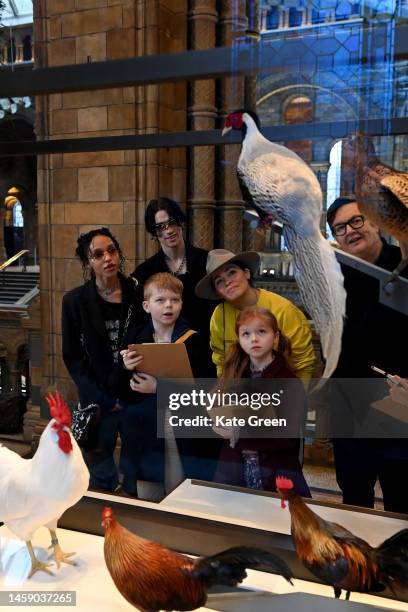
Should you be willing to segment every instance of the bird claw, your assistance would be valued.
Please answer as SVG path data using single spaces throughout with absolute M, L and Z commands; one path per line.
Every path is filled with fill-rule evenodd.
M 32 577 L 37 571 L 43 571 L 47 573 L 52 576 L 54 576 L 54 574 L 51 570 L 47 569 L 53 565 L 52 563 L 44 563 L 37 560 L 36 561 L 32 563 L 32 567 L 30 572 L 28 576 L 28 579 Z
M 66 553 L 62 551 L 61 547 L 54 547 L 50 546 L 49 548 L 53 548 L 53 553 L 50 554 L 49 558 L 54 558 L 56 565 L 59 570 L 61 563 L 65 563 L 74 566 L 78 566 L 77 562 L 68 559 L 77 553 L 74 552 Z

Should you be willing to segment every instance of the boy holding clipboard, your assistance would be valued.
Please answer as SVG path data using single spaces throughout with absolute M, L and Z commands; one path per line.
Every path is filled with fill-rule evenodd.
M 143 356 L 135 350 L 134 344 L 157 343 L 184 343 L 190 363 L 193 376 L 197 378 L 209 378 L 215 375 L 212 364 L 204 360 L 208 352 L 198 332 L 191 329 L 186 321 L 180 317 L 183 285 L 178 278 L 169 273 L 158 273 L 149 278 L 144 285 L 144 295 L 143 308 L 150 316 L 150 321 L 144 326 L 129 330 L 124 343 L 129 348 L 121 351 L 125 368 L 131 372 L 130 387 L 133 392 L 154 396 L 154 404 L 156 405 L 157 380 L 153 375 L 143 372 Z M 221 444 L 220 439 L 183 438 L 176 441 L 186 478 L 211 479 L 215 469 Z M 149 444 L 160 451 L 160 466 L 156 465 L 156 471 L 164 477 L 164 441 L 156 437 L 156 411 L 150 402 L 143 412 L 141 424 L 144 430 L 145 450 L 143 457 L 140 457 L 141 479 L 145 479 L 143 472 L 148 471 L 143 469 L 143 465 L 149 465 Z M 141 410 L 145 402 L 137 406 Z

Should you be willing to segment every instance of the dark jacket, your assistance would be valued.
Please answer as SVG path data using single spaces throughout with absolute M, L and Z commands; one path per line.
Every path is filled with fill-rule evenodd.
M 206 267 L 208 251 L 191 245 L 186 242 L 187 273 L 177 276 L 183 284 L 183 302 L 182 315 L 188 322 L 192 328 L 200 332 L 205 340 L 209 339 L 209 322 L 213 311 L 217 302 L 212 301 L 199 298 L 195 295 L 195 286 L 206 274 Z M 132 274 L 142 286 L 150 276 L 160 272 L 169 272 L 166 262 L 164 253 L 161 248 L 157 253 L 138 266 Z
M 293 421 L 298 425 L 299 437 L 285 438 L 261 438 L 240 437 L 234 448 L 230 447 L 229 441 L 224 441 L 220 457 L 220 463 L 215 476 L 216 481 L 239 486 L 245 486 L 243 470 L 243 450 L 258 451 L 259 464 L 262 475 L 264 489 L 275 491 L 275 476 L 280 473 L 289 473 L 294 480 L 296 491 L 305 496 L 311 496 L 303 476 L 299 458 L 301 430 L 304 426 L 304 420 L 306 415 L 305 394 L 303 385 L 286 364 L 285 360 L 277 354 L 274 360 L 262 373 L 261 378 L 255 378 L 247 382 L 243 381 L 242 389 L 250 393 L 259 392 L 273 393 L 279 390 L 283 390 L 281 407 L 276 409 L 276 417 L 287 417 L 293 434 Z M 276 379 L 276 383 L 267 390 L 265 386 L 256 382 L 265 379 Z M 270 417 L 269 411 L 263 415 L 262 409 L 256 412 L 259 417 Z M 250 370 L 244 372 L 243 378 L 250 378 Z M 282 379 L 293 379 L 285 385 Z M 249 430 L 245 430 L 242 435 L 248 435 Z
M 215 376 L 215 368 L 210 360 L 204 358 L 207 345 L 203 340 L 199 333 L 194 333 L 184 342 L 187 352 L 194 378 L 210 378 Z M 153 343 L 154 339 L 153 335 L 154 329 L 150 318 L 149 322 L 134 328 L 130 328 L 123 340 L 124 347 L 134 343 Z M 173 343 L 191 328 L 187 321 L 179 317 L 175 324 L 171 340 Z M 126 370 L 128 391 L 126 392 L 127 402 L 132 403 L 140 402 L 140 394 L 131 390 L 129 383 L 132 373 Z M 141 365 L 141 371 L 144 369 Z
M 121 389 L 119 383 L 122 372 L 122 363 L 114 364 L 113 356 L 108 337 L 94 278 L 82 285 L 70 291 L 64 296 L 62 304 L 62 349 L 64 362 L 78 389 L 79 397 L 82 407 L 94 403 L 99 404 L 103 410 L 110 410 L 115 403 L 117 398 L 122 399 L 127 389 Z M 119 336 L 119 348 L 123 348 L 122 339 L 125 330 L 140 325 L 140 306 L 141 300 L 140 289 L 133 279 L 119 275 L 122 287 L 122 303 Z
M 204 480 L 211 480 L 213 476 L 222 443 L 221 439 L 214 435 L 208 438 L 177 438 L 176 440 L 184 472 L 186 478 L 194 478 Z M 215 376 L 215 369 L 209 357 L 207 350 L 207 344 L 198 333 L 194 333 L 184 341 L 193 373 L 195 378 L 210 378 Z M 124 339 L 124 344 L 154 342 L 153 334 L 154 330 L 151 319 L 149 323 L 129 331 Z M 172 335 L 171 341 L 174 342 L 190 329 L 190 325 L 183 318 L 179 318 L 176 322 Z M 129 386 L 128 403 L 137 403 L 142 395 L 132 391 Z M 172 392 L 178 389 L 172 380 Z M 132 372 L 128 372 L 128 386 Z M 165 407 L 161 407 L 161 411 L 163 419 Z M 155 437 L 153 432 L 150 437 Z M 185 390 L 181 387 L 181 391 Z
M 408 377 L 408 361 L 406 357 L 408 342 L 408 317 L 386 306 L 379 303 L 379 281 L 365 274 L 346 265 L 341 265 L 344 278 L 344 283 L 347 294 L 346 307 L 346 315 L 342 340 L 342 349 L 337 367 L 333 375 L 334 378 L 367 378 L 378 377 L 369 366 L 374 365 L 390 373 Z M 399 248 L 383 241 L 383 247 L 379 257 L 374 264 L 386 270 L 393 270 L 401 260 L 401 252 Z M 401 276 L 408 278 L 408 269 L 406 268 Z

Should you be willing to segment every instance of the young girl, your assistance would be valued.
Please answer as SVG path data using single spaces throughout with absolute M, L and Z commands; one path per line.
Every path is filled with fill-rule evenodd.
M 237 339 L 228 351 L 219 383 L 221 391 L 229 388 L 233 380 L 245 378 L 252 379 L 250 386 L 252 392 L 280 393 L 281 403 L 275 410 L 277 418 L 286 416 L 291 433 L 301 431 L 305 415 L 305 398 L 303 385 L 288 367 L 286 360 L 291 351 L 290 342 L 280 331 L 275 317 L 268 309 L 252 306 L 241 311 L 236 321 L 236 331 Z M 216 480 L 230 484 L 275 491 L 275 476 L 281 474 L 290 474 L 295 484 L 296 491 L 303 496 L 310 496 L 310 492 L 303 476 L 299 458 L 300 438 L 241 437 L 238 443 L 226 441 L 221 454 Z M 265 387 L 265 383 L 256 383 L 253 379 L 278 379 L 278 381 Z M 250 412 L 260 417 L 261 410 Z M 293 379 L 286 382 L 280 379 Z M 270 411 L 266 416 L 271 416 Z

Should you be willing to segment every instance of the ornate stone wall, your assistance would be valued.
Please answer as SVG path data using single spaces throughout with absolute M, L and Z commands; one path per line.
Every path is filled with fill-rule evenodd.
M 242 250 L 243 222 L 242 217 L 244 209 L 241 194 L 236 176 L 236 168 L 240 149 L 240 145 L 225 145 L 220 148 L 220 158 L 222 162 L 219 169 L 219 196 L 217 204 L 217 230 L 215 239 L 216 245 L 237 252 Z M 231 45 L 236 38 L 244 36 L 248 23 L 245 0 L 221 0 L 220 5 L 220 14 L 219 25 L 221 45 Z M 232 75 L 222 80 L 220 90 L 221 105 L 219 110 L 222 118 L 230 112 L 245 105 L 245 78 Z
M 240 146 L 230 145 L 218 152 L 212 147 L 192 148 L 188 153 L 182 149 L 124 151 L 48 155 L 39 158 L 38 177 L 38 207 L 41 280 L 41 328 L 42 362 L 41 375 L 36 378 L 37 399 L 51 386 L 58 386 L 73 402 L 76 398 L 76 390 L 63 364 L 61 353 L 61 305 L 63 294 L 82 282 L 81 267 L 74 254 L 78 234 L 107 224 L 119 240 L 127 260 L 127 273 L 156 250 L 156 245 L 144 231 L 144 213 L 147 200 L 162 195 L 173 197 L 185 208 L 188 200 L 189 238 L 194 244 L 208 248 L 222 246 L 238 252 L 243 246 L 243 204 L 236 177 L 236 166 Z M 257 3 L 231 0 L 138 0 L 87 0 L 85 4 L 74 0 L 42 0 L 35 4 L 35 55 L 38 66 L 51 66 L 182 51 L 188 48 L 199 49 L 231 44 L 233 40 L 247 34 L 248 22 L 250 36 L 257 37 Z M 235 108 L 254 104 L 255 90 L 253 81 L 232 75 L 217 85 L 213 80 L 204 80 L 189 86 L 183 83 L 121 88 L 90 92 L 78 92 L 37 97 L 37 138 L 66 138 L 149 133 L 172 131 L 213 129 L 216 125 L 217 109 L 221 117 Z M 253 236 L 247 232 L 245 245 L 254 243 Z
M 193 147 L 190 154 L 191 158 L 189 184 L 189 238 L 192 243 L 203 248 L 212 249 L 214 242 L 215 177 L 215 148 L 211 147 Z M 215 0 L 191 0 L 189 18 L 191 45 L 191 49 L 204 49 L 216 47 L 216 40 L 217 13 Z M 188 111 L 191 129 L 196 130 L 205 130 L 214 129 L 217 116 L 217 110 L 215 104 L 215 80 L 202 80 L 191 83 L 191 104 Z
M 123 151 L 43 155 L 38 172 L 38 202 L 41 281 L 42 375 L 41 396 L 49 385 L 56 385 L 64 391 L 70 400 L 76 400 L 76 390 L 63 364 L 61 353 L 61 304 L 64 293 L 82 282 L 81 268 L 74 255 L 78 234 L 106 224 L 116 236 L 127 259 L 127 272 L 151 253 L 154 246 L 145 235 L 143 219 L 146 201 L 159 194 L 168 195 L 186 203 L 186 172 L 185 151 L 155 151 Z M 117 0 L 113 3 L 105 0 L 87 0 L 84 4 L 70 0 L 41 1 L 35 4 L 35 32 L 37 65 L 49 66 L 115 59 L 140 55 L 181 51 L 187 47 L 187 11 L 185 0 Z M 138 89 L 131 87 L 43 96 L 37 99 L 37 134 L 39 138 L 61 138 L 133 134 L 186 129 L 186 85 L 167 84 L 161 87 L 151 86 Z

